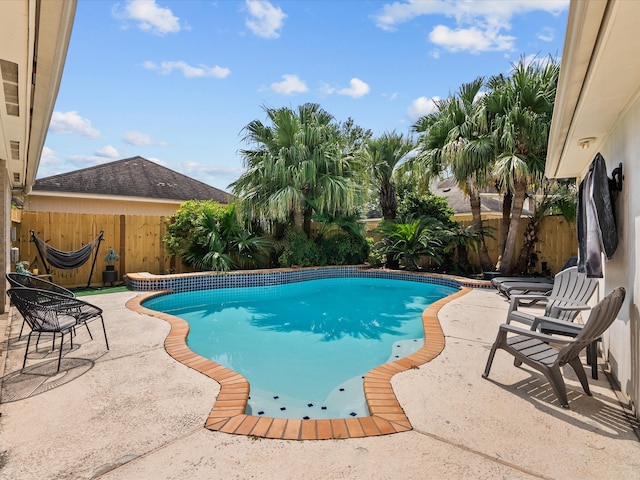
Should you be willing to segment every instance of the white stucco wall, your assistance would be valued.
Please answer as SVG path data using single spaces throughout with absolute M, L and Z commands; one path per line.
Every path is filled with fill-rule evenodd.
M 610 291 L 617 286 L 624 286 L 627 291 L 627 296 L 618 317 L 606 335 L 604 345 L 613 373 L 620 383 L 622 392 L 629 397 L 638 412 L 640 405 L 640 317 L 639 309 L 640 297 L 640 267 L 638 242 L 640 238 L 640 138 L 640 96 L 636 95 L 635 99 L 620 117 L 608 139 L 601 150 L 607 164 L 607 170 L 610 176 L 613 169 L 622 163 L 624 176 L 623 189 L 620 193 L 616 205 L 617 229 L 619 237 L 619 246 L 613 258 L 605 263 L 605 277 L 601 290 L 601 295 Z

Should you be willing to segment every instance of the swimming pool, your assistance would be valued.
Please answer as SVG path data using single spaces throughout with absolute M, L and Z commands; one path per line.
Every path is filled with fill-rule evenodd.
M 363 392 L 362 378 L 369 370 L 383 363 L 409 355 L 422 347 L 424 332 L 421 315 L 429 304 L 459 290 L 451 286 L 381 278 L 329 278 L 280 285 L 195 291 L 161 296 L 144 302 L 144 307 L 182 318 L 189 323 L 191 329 L 186 343 L 193 351 L 246 377 L 252 387 L 246 413 L 278 418 L 315 419 L 369 416 Z

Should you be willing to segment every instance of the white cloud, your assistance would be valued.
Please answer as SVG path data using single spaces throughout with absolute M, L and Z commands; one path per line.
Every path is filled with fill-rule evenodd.
M 369 85 L 363 81 L 357 78 L 350 79 L 350 87 L 341 89 L 337 91 L 338 94 L 343 95 L 350 96 L 353 98 L 359 98 L 369 93 L 370 89 Z
M 164 35 L 168 33 L 178 33 L 181 29 L 179 18 L 173 15 L 172 11 L 168 8 L 158 6 L 154 0 L 129 0 L 126 4 L 122 12 L 114 10 L 113 13 L 114 17 L 137 22 L 140 29 L 144 31 L 158 35 Z
M 554 40 L 555 36 L 555 32 L 552 28 L 548 27 L 543 27 L 540 32 L 537 33 L 537 38 L 541 40 L 546 42 L 550 42 Z
M 385 4 L 378 14 L 374 16 L 374 21 L 379 28 L 390 31 L 396 29 L 398 25 L 424 15 L 439 15 L 452 20 L 450 25 L 441 24 L 434 27 L 429 37 L 432 42 L 448 51 L 469 51 L 476 53 L 483 51 L 510 51 L 515 49 L 515 37 L 505 35 L 501 32 L 511 30 L 511 19 L 516 15 L 522 15 L 535 11 L 544 11 L 556 16 L 568 8 L 569 0 L 551 0 L 547 1 L 529 0 L 486 0 L 482 1 L 452 0 L 448 1 L 442 0 L 427 1 L 419 0 L 407 0 Z
M 511 36 L 499 35 L 497 30 L 493 29 L 487 30 L 482 30 L 474 27 L 466 29 L 457 29 L 453 30 L 443 25 L 437 25 L 428 36 L 433 43 L 450 51 L 468 51 L 472 53 L 479 53 L 485 51 L 493 51 L 514 50 L 516 37 Z
M 411 121 L 415 121 L 424 116 L 434 112 L 436 109 L 436 103 L 439 99 L 439 97 L 428 98 L 426 97 L 419 97 L 413 101 L 407 110 L 407 115 Z
M 174 70 L 180 70 L 185 78 L 200 78 L 204 77 L 223 78 L 227 77 L 230 73 L 230 69 L 221 67 L 219 66 L 209 67 L 205 65 L 191 66 L 183 61 L 165 61 L 158 64 L 152 61 L 145 61 L 143 67 L 148 70 L 156 70 L 165 75 L 169 74 Z
M 41 167 L 50 168 L 60 163 L 55 153 L 50 147 L 44 146 L 40 157 L 39 170 Z
M 91 126 L 91 121 L 80 116 L 77 111 L 61 112 L 54 110 L 49 127 L 49 131 L 56 134 L 79 134 L 91 138 L 96 138 L 100 137 L 100 132 Z
M 319 89 L 320 93 L 323 95 L 331 95 L 335 93 L 336 89 L 336 88 L 329 85 L 330 84 L 322 83 Z
M 123 137 L 123 141 L 131 145 L 138 146 L 152 145 L 152 144 L 156 143 L 151 136 L 135 131 L 127 131 Z
M 270 88 L 275 92 L 281 94 L 287 95 L 291 95 L 295 93 L 303 93 L 309 91 L 304 81 L 303 81 L 296 75 L 290 74 L 286 74 L 281 77 L 285 80 L 278 83 L 271 83 Z
M 87 165 L 92 166 L 107 163 L 111 160 L 100 156 L 92 155 L 82 155 L 71 155 L 65 158 L 72 165 L 67 165 L 67 172 L 75 169 L 85 168 Z
M 95 154 L 100 157 L 103 157 L 112 159 L 119 158 L 119 154 L 116 148 L 110 145 L 107 145 L 102 148 L 97 150 L 96 150 Z
M 250 17 L 246 21 L 246 26 L 255 34 L 264 38 L 276 38 L 280 35 L 279 30 L 283 27 L 283 22 L 287 15 L 279 8 L 274 7 L 270 2 L 262 0 L 246 0 L 246 4 Z

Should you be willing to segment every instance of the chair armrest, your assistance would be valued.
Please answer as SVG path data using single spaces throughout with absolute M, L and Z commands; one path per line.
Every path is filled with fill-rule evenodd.
M 509 296 L 510 301 L 509 312 L 517 310 L 518 306 L 524 305 L 527 306 L 531 305 L 531 301 L 548 301 L 549 297 L 545 295 L 535 294 L 516 294 Z
M 539 332 L 518 327 L 508 324 L 503 324 L 498 328 L 502 331 L 513 333 L 547 342 L 550 342 L 556 344 L 568 344 L 573 343 L 573 339 L 565 339 L 550 335 Z
M 582 326 L 568 321 L 546 316 L 536 316 L 533 321 L 531 326 L 531 330 L 537 330 L 541 323 L 556 325 L 566 328 L 573 328 L 577 331 L 582 328 Z

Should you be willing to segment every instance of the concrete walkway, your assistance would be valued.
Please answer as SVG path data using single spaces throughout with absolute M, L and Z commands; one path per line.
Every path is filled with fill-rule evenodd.
M 0 479 L 241 479 L 525 479 L 640 478 L 640 445 L 635 431 L 636 421 L 625 411 L 601 370 L 600 380 L 590 380 L 593 396 L 586 396 L 570 369 L 565 370 L 571 410 L 561 409 L 545 378 L 530 368 L 515 368 L 511 357 L 499 350 L 488 381 L 481 378 L 489 348 L 506 313 L 507 304 L 491 290 L 476 290 L 446 305 L 438 314 L 447 339 L 443 353 L 428 364 L 396 375 L 392 384 L 414 430 L 393 435 L 349 440 L 301 441 L 268 440 L 209 431 L 203 426 L 219 388 L 218 384 L 168 357 L 162 345 L 170 327 L 163 321 L 129 311 L 124 305 L 136 293 L 130 292 L 92 296 L 85 299 L 104 309 L 111 350 L 107 351 L 98 324 L 92 324 L 93 342 L 82 328 L 74 341 L 74 351 L 65 354 L 60 373 L 55 375 L 56 356 L 30 357 L 25 373 L 20 371 L 26 341 L 17 339 L 22 318 L 13 312 L 0 318 L 2 388 L 0 402 Z

